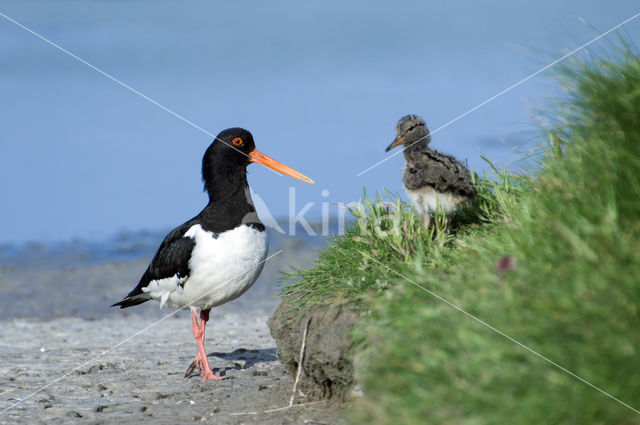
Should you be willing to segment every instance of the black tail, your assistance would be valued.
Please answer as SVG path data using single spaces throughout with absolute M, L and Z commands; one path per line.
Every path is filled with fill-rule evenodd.
M 129 296 L 120 301 L 110 306 L 112 307 L 119 306 L 121 309 L 134 306 L 145 302 L 151 299 L 150 298 L 138 296 L 130 297 Z

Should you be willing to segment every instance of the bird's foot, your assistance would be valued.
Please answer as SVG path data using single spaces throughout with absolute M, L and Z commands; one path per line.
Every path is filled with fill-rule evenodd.
M 221 377 L 214 374 L 210 367 L 204 346 L 204 340 L 206 323 L 209 319 L 209 310 L 202 310 L 200 316 L 200 321 L 198 319 L 195 308 L 192 308 L 192 331 L 198 347 L 198 351 L 193 361 L 187 369 L 185 373 L 185 378 L 189 377 L 194 372 L 197 366 L 203 381 L 210 379 L 219 380 L 225 379 L 225 377 Z
M 224 376 L 218 376 L 213 373 L 213 371 L 209 370 L 209 371 L 203 374 L 202 377 L 202 381 L 206 381 L 207 380 L 212 379 L 217 381 L 224 380 L 228 377 Z
M 200 375 L 202 376 L 202 381 L 209 380 L 207 379 L 222 380 L 227 378 L 225 377 L 217 376 L 211 369 L 206 358 L 205 357 L 204 362 L 199 354 L 197 354 L 193 361 L 187 369 L 185 373 L 184 377 L 187 378 L 192 375 L 196 368 L 200 371 Z

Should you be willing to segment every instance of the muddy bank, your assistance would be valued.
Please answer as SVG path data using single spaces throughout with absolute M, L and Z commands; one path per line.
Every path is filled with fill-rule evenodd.
M 0 424 L 65 423 L 80 421 L 87 423 L 115 424 L 148 422 L 159 423 L 182 423 L 196 421 L 207 421 L 218 424 L 341 423 L 339 405 L 321 404 L 263 413 L 288 405 L 292 384 L 291 376 L 276 356 L 276 348 L 265 324 L 267 317 L 232 314 L 213 316 L 208 331 L 207 347 L 211 364 L 216 373 L 228 376 L 227 380 L 201 382 L 197 375 L 187 379 L 182 378 L 195 353 L 188 312 L 181 312 L 147 329 L 158 320 L 139 316 L 94 320 L 63 318 L 47 321 L 7 320 L 0 322 L 0 374 L 2 381 L 0 388 L 0 411 L 19 403 L 0 415 Z
M 344 305 L 319 306 L 313 307 L 301 315 L 296 308 L 298 304 L 296 297 L 284 297 L 268 323 L 271 333 L 276 341 L 282 361 L 291 375 L 295 376 L 298 367 L 303 336 L 308 322 L 308 329 L 299 383 L 299 387 L 306 400 L 335 400 L 344 401 L 350 398 L 354 385 L 353 368 L 351 357 L 352 342 L 349 334 L 359 319 L 359 315 Z

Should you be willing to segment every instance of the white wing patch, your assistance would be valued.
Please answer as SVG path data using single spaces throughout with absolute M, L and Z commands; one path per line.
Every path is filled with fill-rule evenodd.
M 199 224 L 197 225 L 191 226 L 187 232 L 186 231 L 183 237 L 187 237 L 193 239 L 195 239 L 197 234 L 200 232 L 204 231 Z M 213 233 L 210 233 L 210 236 L 213 237 Z
M 180 277 L 177 274 L 171 277 L 151 281 L 146 287 L 142 288 L 142 291 L 149 293 L 152 298 L 160 300 L 160 309 L 165 305 L 171 294 L 175 292 L 181 295 L 183 292 L 183 288 L 182 284 L 188 279 L 188 276 Z

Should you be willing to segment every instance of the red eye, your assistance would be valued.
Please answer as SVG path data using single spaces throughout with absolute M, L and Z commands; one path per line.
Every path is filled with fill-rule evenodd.
M 236 139 L 232 139 L 234 140 L 232 141 L 235 146 L 238 146 L 242 144 L 243 142 L 241 138 L 234 138 Z

